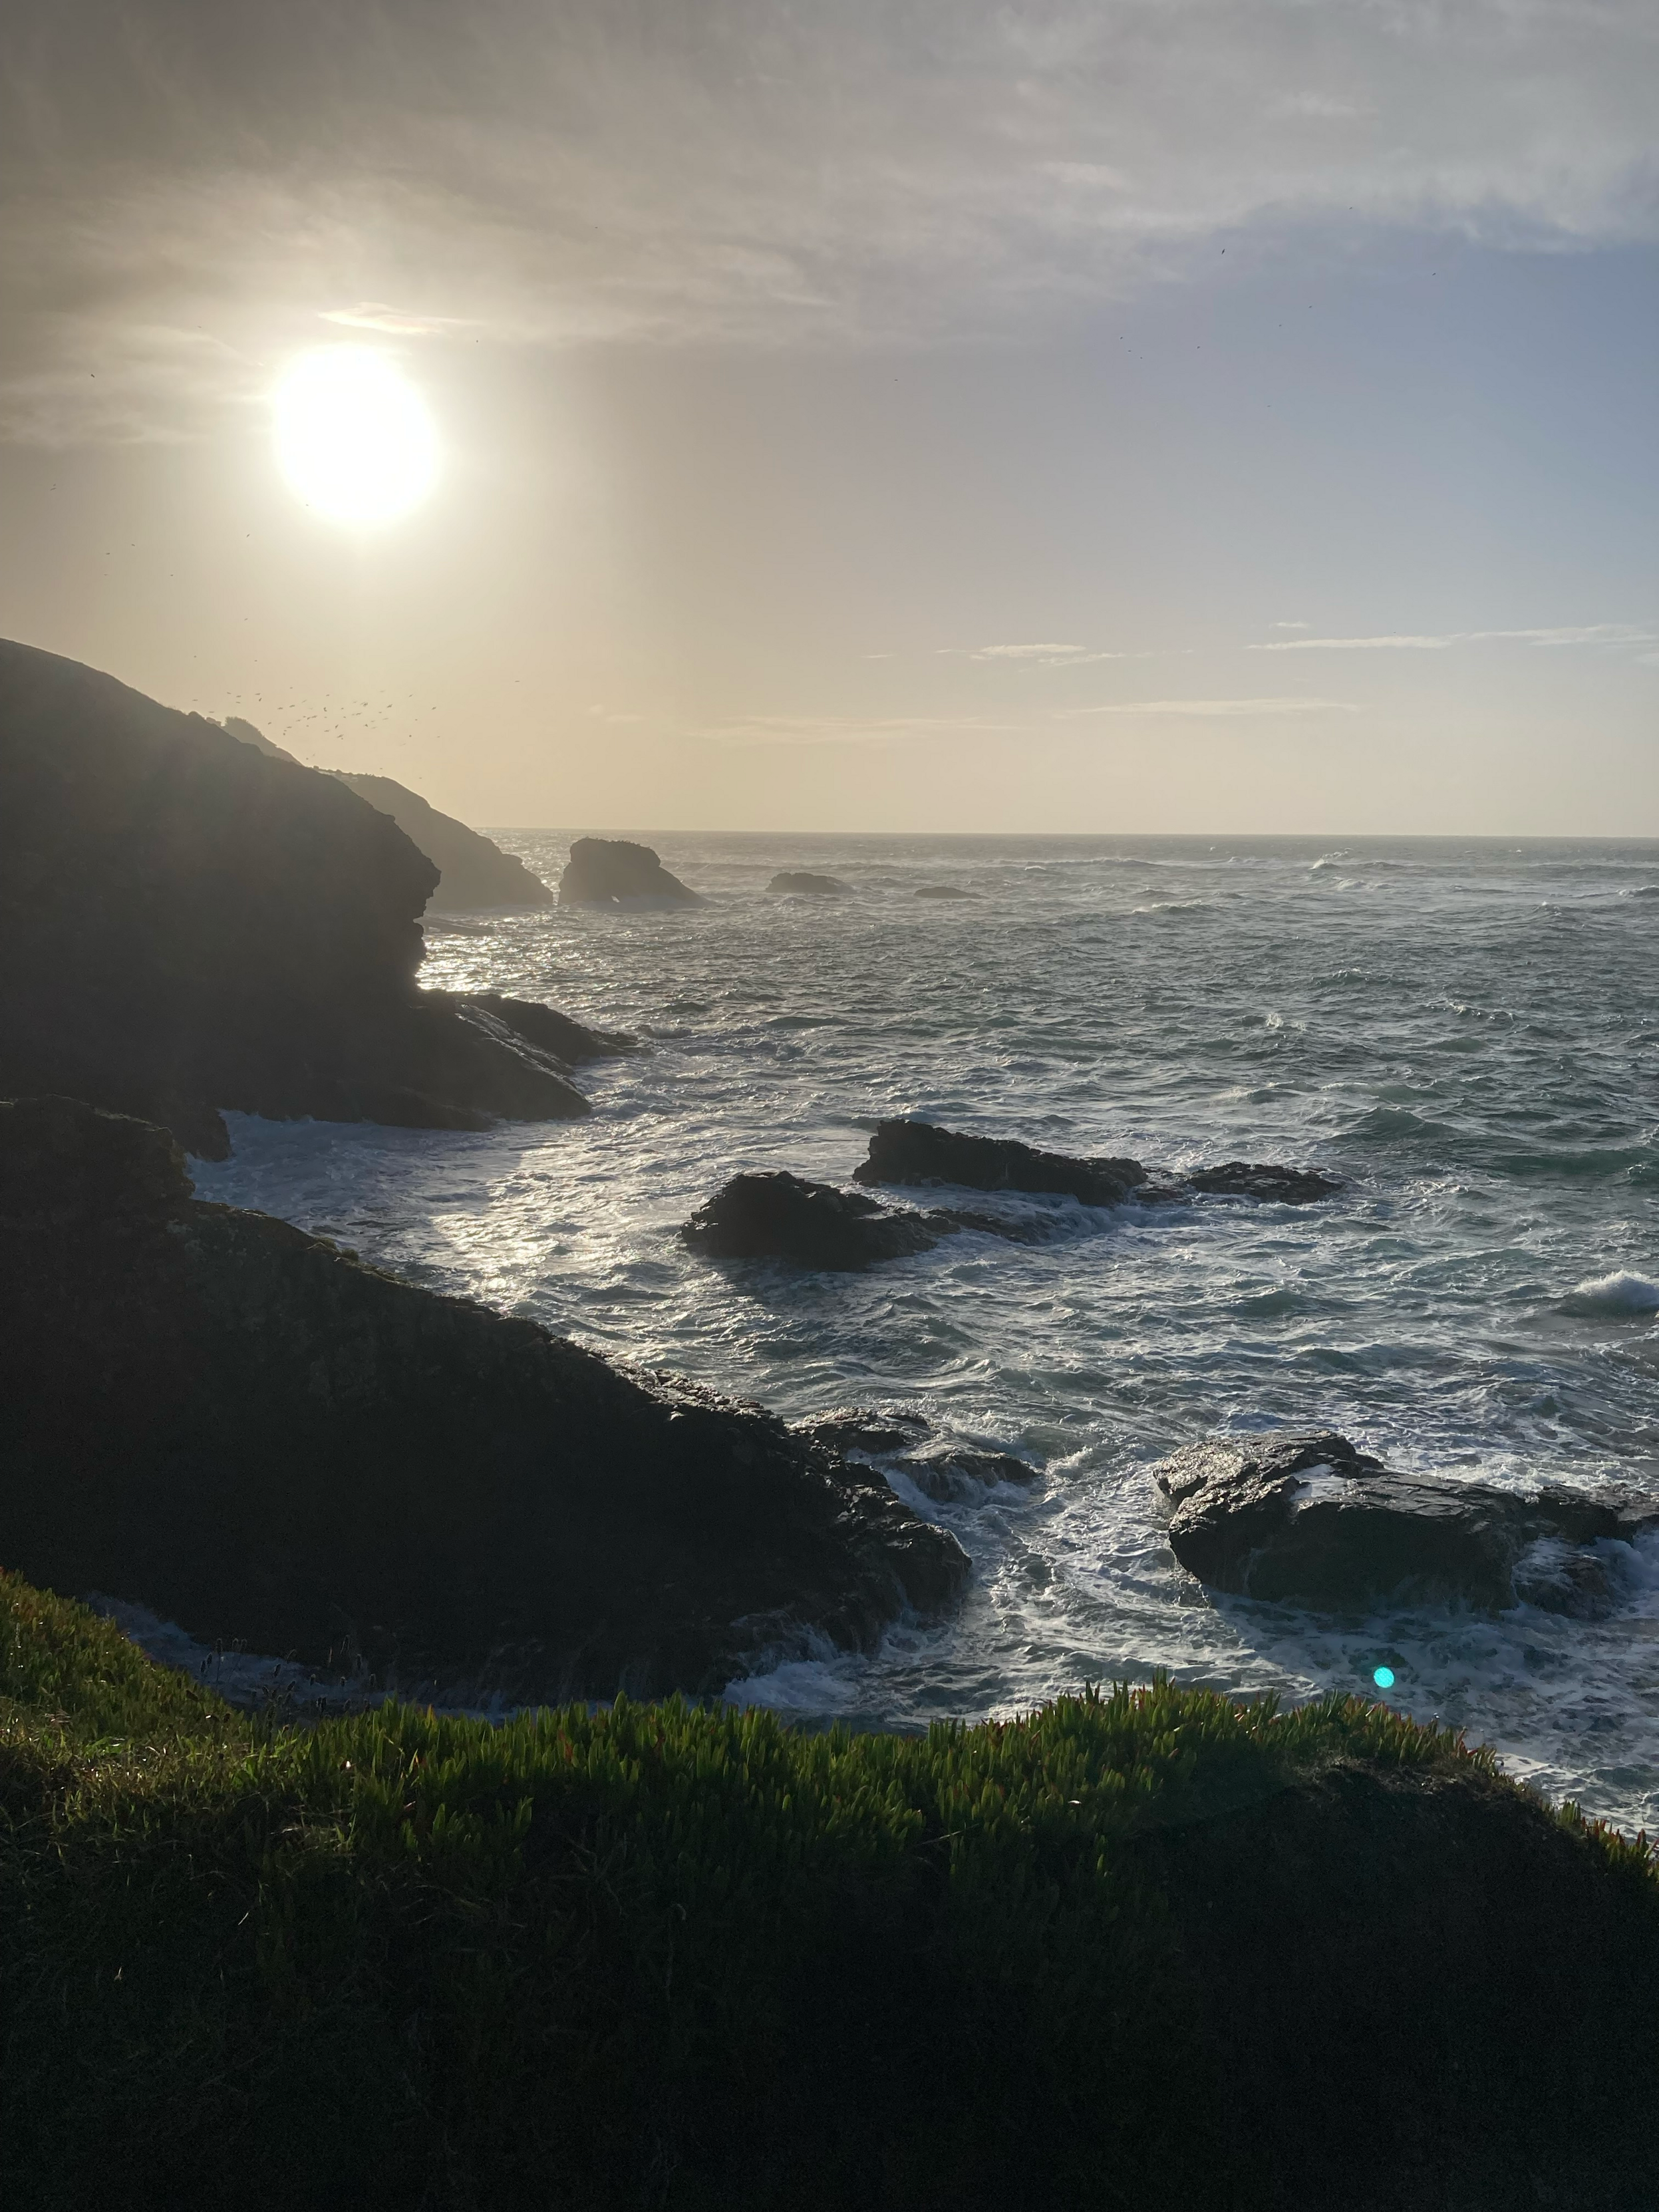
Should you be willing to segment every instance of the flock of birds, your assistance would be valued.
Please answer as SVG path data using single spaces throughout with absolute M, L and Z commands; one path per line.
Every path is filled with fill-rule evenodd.
M 406 728 L 402 737 L 392 734 L 398 722 L 409 723 L 420 714 L 436 714 L 436 706 L 417 706 L 413 694 L 381 702 L 370 699 L 319 705 L 295 696 L 266 699 L 263 693 L 238 695 L 231 702 L 199 709 L 218 717 L 228 712 L 250 722 L 278 744 L 301 757 L 315 757 L 323 747 L 374 736 L 395 746 L 413 742 L 414 732 Z

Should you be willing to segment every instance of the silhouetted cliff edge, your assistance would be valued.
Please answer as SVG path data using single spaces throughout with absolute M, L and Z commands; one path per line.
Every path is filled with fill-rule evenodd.
M 441 1127 L 483 1127 L 494 1117 L 553 1120 L 588 1110 L 561 1061 L 517 1027 L 513 1012 L 418 991 L 422 912 L 439 872 L 394 823 L 337 780 L 252 747 L 203 717 L 176 712 L 81 664 L 13 642 L 0 643 L 0 1094 L 55 1091 L 165 1122 L 192 1152 L 219 1158 L 228 1147 L 217 1109 Z
M 386 776 L 345 771 L 328 771 L 371 805 L 389 815 L 441 873 L 428 904 L 433 912 L 550 907 L 556 903 L 555 893 L 524 864 L 468 825 L 440 811 L 417 793 Z

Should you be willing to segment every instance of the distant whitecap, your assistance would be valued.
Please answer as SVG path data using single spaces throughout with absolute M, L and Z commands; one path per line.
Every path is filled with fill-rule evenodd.
M 1596 1314 L 1642 1314 L 1659 1310 L 1659 1283 L 1632 1271 L 1618 1271 L 1580 1282 L 1564 1302 L 1564 1310 L 1573 1313 Z

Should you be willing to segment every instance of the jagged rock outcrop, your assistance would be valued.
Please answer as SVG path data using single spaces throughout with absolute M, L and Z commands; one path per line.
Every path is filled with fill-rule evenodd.
M 430 990 L 422 994 L 423 999 L 450 1005 L 463 1012 L 491 1017 L 503 1024 L 515 1037 L 568 1068 L 591 1061 L 630 1055 L 641 1050 L 638 1041 L 628 1033 L 598 1030 L 545 1004 L 516 1000 L 492 992 L 453 994 Z
M 849 1272 L 929 1249 L 945 1237 L 973 1231 L 1028 1246 L 1051 1241 L 1048 1221 L 943 1209 L 920 1212 L 882 1207 L 876 1200 L 778 1170 L 741 1174 L 725 1183 L 681 1229 L 682 1238 L 692 1250 L 711 1258 L 783 1260 L 811 1268 Z
M 937 1437 L 925 1418 L 904 1411 L 885 1413 L 860 1407 L 843 1407 L 810 1416 L 793 1425 L 795 1433 L 830 1444 L 842 1454 L 856 1454 L 882 1462 L 888 1469 L 908 1478 L 929 1498 L 940 1503 L 981 1504 L 990 1490 L 1006 1485 L 1025 1488 L 1041 1480 L 1040 1470 L 1014 1455 Z
M 784 871 L 775 874 L 767 886 L 768 893 L 822 897 L 835 897 L 848 895 L 849 886 L 833 877 L 805 871 Z
M 729 1180 L 683 1225 L 682 1238 L 691 1249 L 711 1258 L 779 1258 L 810 1267 L 841 1272 L 859 1271 L 882 1261 L 930 1249 L 948 1230 L 917 1212 L 884 1208 L 875 1200 L 782 1171 L 744 1173 Z
M 1152 1469 L 1155 1482 L 1171 1508 L 1169 1540 L 1180 1563 L 1211 1587 L 1249 1596 L 1322 1608 L 1341 1608 L 1387 1598 L 1405 1601 L 1459 1601 L 1486 1609 L 1507 1609 L 1523 1601 L 1557 1612 L 1592 1617 L 1616 1598 L 1618 1570 L 1596 1547 L 1609 1540 L 1628 1545 L 1646 1530 L 1659 1530 L 1659 1502 L 1622 1492 L 1594 1493 L 1553 1483 L 1524 1495 L 1486 1485 L 1397 1474 L 1333 1431 L 1212 1439 L 1186 1448 Z
M 370 805 L 388 815 L 440 871 L 440 879 L 429 899 L 427 911 L 436 913 L 554 906 L 556 896 L 526 866 L 477 831 L 434 808 L 420 795 L 387 777 L 356 772 L 329 771 Z
M 1133 1200 L 1139 1203 L 1179 1202 L 1201 1194 L 1243 1196 L 1262 1201 L 1300 1205 L 1327 1198 L 1341 1189 L 1341 1183 L 1313 1172 L 1273 1164 L 1231 1162 L 1155 1183 L 1141 1163 L 1128 1158 L 1076 1157 L 1042 1151 L 1020 1142 L 956 1132 L 911 1118 L 879 1121 L 871 1139 L 867 1158 L 853 1171 L 860 1183 L 908 1186 L 933 1183 L 994 1191 L 1070 1195 L 1091 1206 L 1111 1206 Z
M 70 1595 L 93 1589 L 149 1606 L 200 1637 L 337 1667 L 356 1662 L 412 1694 L 522 1699 L 712 1690 L 769 1652 L 803 1649 L 813 1634 L 864 1648 L 907 1607 L 935 1616 L 951 1607 L 969 1575 L 959 1546 L 904 1507 L 879 1477 L 763 1413 L 668 1378 L 628 1372 L 537 1326 L 402 1283 L 276 1219 L 194 1200 L 182 1158 L 164 1131 L 60 1099 L 0 1104 L 0 1234 L 7 1255 L 9 1325 L 0 1338 L 0 1560 L 33 1580 Z
M 0 1094 L 59 1091 L 167 1123 L 193 1152 L 222 1158 L 228 1144 L 217 1109 L 441 1127 L 483 1127 L 497 1116 L 557 1120 L 587 1111 L 564 1066 L 490 1011 L 417 988 L 422 943 L 418 918 L 435 881 L 435 868 L 392 821 L 336 780 L 231 738 L 218 724 L 170 709 L 80 664 L 11 642 L 0 647 Z
M 1091 1206 L 1119 1205 L 1146 1180 L 1146 1171 L 1137 1160 L 1115 1158 L 1076 1158 L 1045 1152 L 1018 1142 L 951 1131 L 913 1118 L 880 1121 L 872 1134 L 866 1159 L 854 1170 L 854 1179 L 861 1184 L 915 1185 L 937 1183 L 984 1190 L 1069 1194 Z
M 574 840 L 559 884 L 557 902 L 560 906 L 593 905 L 627 908 L 701 906 L 707 902 L 663 867 L 656 853 L 651 848 L 627 841 L 587 837 Z
M 1209 1169 L 1194 1170 L 1164 1187 L 1144 1189 L 1136 1195 L 1144 1202 L 1163 1200 L 1182 1200 L 1196 1194 L 1244 1197 L 1265 1203 L 1302 1205 L 1314 1203 L 1337 1194 L 1344 1186 L 1338 1181 L 1311 1171 L 1276 1164 L 1233 1161 Z

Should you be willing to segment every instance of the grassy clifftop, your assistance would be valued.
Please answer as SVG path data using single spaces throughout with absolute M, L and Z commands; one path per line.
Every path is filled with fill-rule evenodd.
M 262 1728 L 155 1667 L 85 1610 L 0 1577 L 0 2130 L 9 2201 L 37 2206 L 781 2207 L 1468 2207 L 1651 2205 L 1658 2076 L 1659 1887 L 1647 1850 L 1540 1807 L 1449 1738 L 1352 1700 L 1284 1714 L 1172 1687 L 1064 1699 L 1022 1721 L 908 1737 L 794 1735 L 765 1714 L 630 1704 L 544 1712 L 494 1728 L 403 1707 L 312 1729 Z

